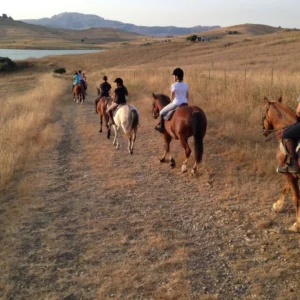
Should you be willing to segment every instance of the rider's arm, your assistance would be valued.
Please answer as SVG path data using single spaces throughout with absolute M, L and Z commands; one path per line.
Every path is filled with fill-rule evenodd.
M 174 100 L 175 96 L 175 91 L 171 91 L 170 98 L 171 98 L 171 102 Z
M 113 103 L 116 103 L 117 99 L 117 96 L 115 92 L 113 98 Z
M 187 90 L 186 95 L 187 100 L 189 100 L 189 90 L 188 92 Z

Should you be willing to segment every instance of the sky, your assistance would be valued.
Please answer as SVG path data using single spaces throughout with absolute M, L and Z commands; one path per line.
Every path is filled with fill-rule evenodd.
M 270 25 L 277 27 L 300 28 L 300 0 L 194 0 L 97 0 L 53 0 L 49 1 L 33 0 L 1 0 L 0 9 L 0 14 L 5 13 L 16 20 L 23 19 L 36 19 L 51 16 L 65 12 L 75 12 L 87 14 L 94 14 L 110 20 L 117 20 L 126 23 L 132 23 L 136 25 L 155 26 L 165 26 L 190 27 L 198 25 L 206 26 L 219 25 L 223 27 L 226 26 L 250 23 Z

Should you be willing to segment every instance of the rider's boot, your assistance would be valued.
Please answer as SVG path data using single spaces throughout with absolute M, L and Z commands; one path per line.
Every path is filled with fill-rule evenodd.
M 155 130 L 160 131 L 158 132 L 163 133 L 165 131 L 164 120 L 163 116 L 161 116 L 161 118 L 160 122 L 155 128 Z
M 286 139 L 283 141 L 289 157 L 288 158 L 289 161 L 287 161 L 286 165 L 282 166 L 283 167 L 279 166 L 277 170 L 281 173 L 285 173 L 296 174 L 300 173 L 300 169 L 298 163 L 298 156 L 296 152 L 296 142 L 290 139 Z

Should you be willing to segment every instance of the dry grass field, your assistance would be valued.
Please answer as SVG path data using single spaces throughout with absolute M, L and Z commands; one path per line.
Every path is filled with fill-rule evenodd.
M 299 299 L 299 235 L 291 233 L 286 229 L 294 222 L 295 214 L 291 200 L 287 199 L 285 210 L 282 214 L 271 213 L 271 206 L 278 198 L 283 182 L 283 177 L 275 172 L 276 164 L 275 155 L 277 144 L 275 140 L 266 143 L 260 134 L 264 95 L 273 100 L 282 95 L 283 101 L 293 107 L 300 92 L 299 53 L 300 34 L 296 31 L 280 31 L 262 35 L 251 35 L 250 41 L 243 38 L 228 47 L 227 37 L 208 43 L 192 44 L 180 41 L 156 42 L 149 45 L 139 45 L 79 56 L 50 57 L 32 62 L 33 68 L 7 75 L 0 85 L 2 95 L 1 126 L 1 165 L 7 165 L 1 171 L 0 221 L 1 225 L 0 298 L 7 299 L 265 299 Z M 180 172 L 183 153 L 178 141 L 172 141 L 171 149 L 178 164 L 174 170 L 158 161 L 163 146 L 159 134 L 153 130 L 156 122 L 151 116 L 151 92 L 167 93 L 172 80 L 170 73 L 178 65 L 186 71 L 186 80 L 191 86 L 191 103 L 201 106 L 208 117 L 208 130 L 205 140 L 205 156 L 196 179 Z M 111 82 L 118 76 L 123 77 L 130 94 L 129 101 L 138 107 L 141 117 L 134 156 L 127 155 L 125 138 L 119 151 L 115 151 L 110 141 L 98 133 L 98 116 L 93 113 L 94 108 L 95 88 L 105 73 Z M 75 105 L 69 92 L 72 70 L 80 68 L 87 74 L 89 85 L 87 101 L 82 105 Z M 56 77 L 50 73 L 55 66 L 66 66 L 68 74 Z

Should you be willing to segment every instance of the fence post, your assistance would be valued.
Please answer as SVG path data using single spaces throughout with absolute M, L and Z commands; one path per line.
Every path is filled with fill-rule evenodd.
M 225 68 L 224 75 L 225 87 L 225 91 L 227 88 L 227 73 Z
M 244 86 L 246 86 L 247 74 L 247 70 L 245 68 L 245 75 L 244 82 Z

